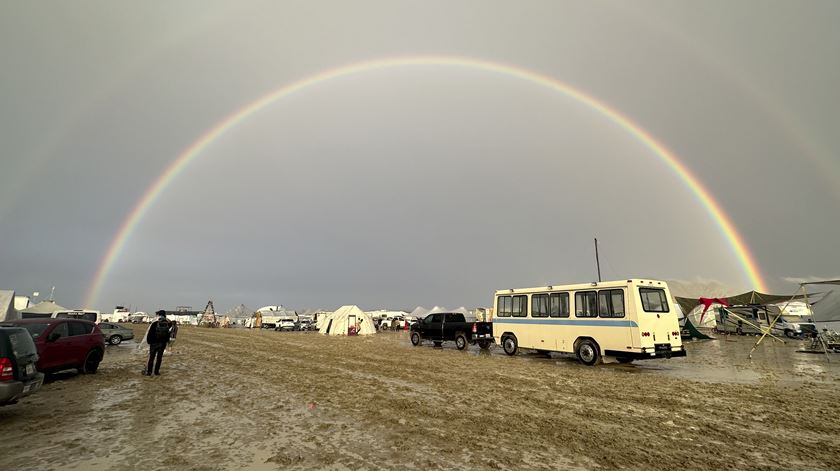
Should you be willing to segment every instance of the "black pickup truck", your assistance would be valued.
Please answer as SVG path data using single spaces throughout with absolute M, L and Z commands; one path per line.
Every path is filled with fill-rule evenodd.
M 428 315 L 419 322 L 412 325 L 410 329 L 410 338 L 413 345 L 418 346 L 424 340 L 431 340 L 435 346 L 441 346 L 443 341 L 454 341 L 459 350 L 465 349 L 468 344 L 477 344 L 483 349 L 489 348 L 493 341 L 492 323 L 486 322 L 467 322 L 463 314 L 459 313 L 434 313 Z

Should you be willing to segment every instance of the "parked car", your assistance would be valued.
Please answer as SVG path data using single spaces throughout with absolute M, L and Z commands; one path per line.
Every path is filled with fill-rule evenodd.
M 492 322 L 467 322 L 463 314 L 459 313 L 435 313 L 428 315 L 421 321 L 411 326 L 410 338 L 413 345 L 418 346 L 424 339 L 433 341 L 435 346 L 441 346 L 443 341 L 454 341 L 459 350 L 465 349 L 467 345 L 477 343 L 483 349 L 489 348 L 493 340 Z
M 312 321 L 308 319 L 304 319 L 299 322 L 299 330 L 304 331 L 314 330 L 315 325 Z
M 93 374 L 97 371 L 98 367 L 104 356 L 105 344 L 102 332 L 98 325 L 86 320 L 65 318 L 26 319 L 11 321 L 7 323 L 22 327 L 28 330 L 37 348 L 38 355 L 37 368 L 40 372 L 48 373 L 71 369 L 76 369 L 81 373 Z
M 124 340 L 130 340 L 134 338 L 134 333 L 131 329 L 112 323 L 101 322 L 99 325 L 105 339 L 110 345 L 119 345 Z
M 295 321 L 291 319 L 282 319 L 278 321 L 275 330 L 282 331 L 293 331 L 297 329 Z
M 16 403 L 19 399 L 34 393 L 39 390 L 43 382 L 44 374 L 37 371 L 36 364 L 38 360 L 37 348 L 28 331 L 24 328 L 11 326 L 1 326 L 0 331 L 0 406 Z

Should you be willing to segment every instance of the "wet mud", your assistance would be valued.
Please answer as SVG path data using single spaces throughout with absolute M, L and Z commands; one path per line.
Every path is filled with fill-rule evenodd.
M 802 342 L 764 343 L 749 361 L 746 355 L 755 339 L 739 337 L 688 344 L 688 358 L 584 367 L 568 356 L 525 353 L 510 358 L 495 348 L 486 353 L 473 346 L 463 353 L 452 345 L 412 347 L 405 333 L 386 333 L 363 338 L 329 338 L 318 334 L 183 327 L 174 353 L 166 353 L 160 378 L 140 375 L 146 359 L 130 344 L 110 347 L 97 375 L 61 374 L 18 405 L 0 408 L 0 469 L 181 469 L 185 470 L 360 469 L 792 469 L 831 470 L 840 468 L 840 354 L 828 362 L 823 356 L 796 353 Z

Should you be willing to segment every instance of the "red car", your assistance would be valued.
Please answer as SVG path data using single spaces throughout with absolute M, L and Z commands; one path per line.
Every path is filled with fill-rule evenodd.
M 81 373 L 92 374 L 96 372 L 105 352 L 104 337 L 99 327 L 92 322 L 80 319 L 58 318 L 42 318 L 8 321 L 4 323 L 26 328 L 32 336 L 38 351 L 39 358 L 36 365 L 38 371 L 47 373 L 70 369 L 77 369 Z

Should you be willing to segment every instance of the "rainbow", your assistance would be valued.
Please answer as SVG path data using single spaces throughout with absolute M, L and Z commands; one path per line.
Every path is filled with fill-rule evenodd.
M 649 133 L 620 112 L 582 91 L 551 77 L 520 67 L 484 60 L 453 56 L 414 56 L 373 60 L 346 65 L 306 77 L 275 90 L 248 104 L 219 122 L 180 153 L 145 192 L 121 224 L 98 267 L 85 298 L 85 306 L 94 305 L 108 276 L 134 230 L 155 202 L 170 184 L 184 169 L 221 136 L 271 104 L 306 88 L 329 81 L 359 74 L 394 68 L 425 66 L 443 66 L 464 68 L 498 74 L 523 80 L 560 93 L 590 108 L 628 132 L 649 149 L 682 180 L 715 223 L 741 265 L 745 276 L 756 289 L 766 292 L 766 286 L 758 266 L 743 239 L 727 214 L 704 186 L 675 155 Z

